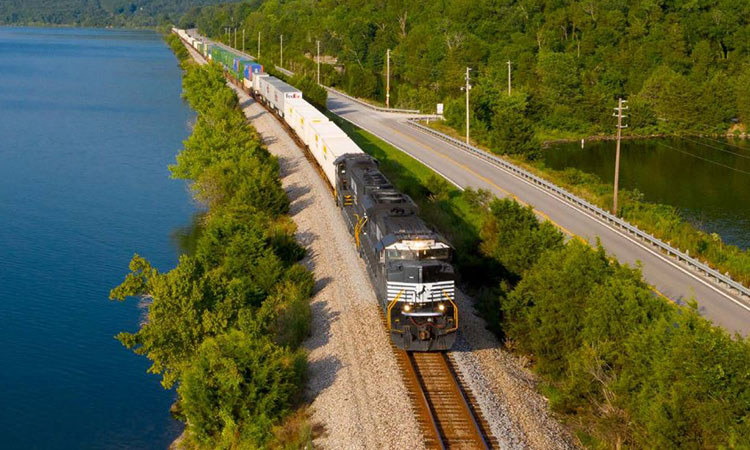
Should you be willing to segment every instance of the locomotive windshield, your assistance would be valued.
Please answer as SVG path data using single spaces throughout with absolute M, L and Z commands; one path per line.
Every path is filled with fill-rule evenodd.
M 431 249 L 421 249 L 417 250 L 407 249 L 386 249 L 386 255 L 389 260 L 450 260 L 451 252 L 450 248 L 433 248 Z

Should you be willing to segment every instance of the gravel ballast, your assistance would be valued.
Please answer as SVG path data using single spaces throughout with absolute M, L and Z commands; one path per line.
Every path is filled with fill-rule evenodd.
M 380 318 L 379 307 L 362 263 L 327 186 L 315 168 L 278 120 L 243 92 L 232 86 L 238 94 L 243 110 L 271 153 L 279 157 L 282 183 L 291 201 L 290 215 L 298 226 L 296 239 L 309 251 L 304 263 L 315 273 L 316 287 L 311 303 L 312 315 L 312 333 L 305 346 L 309 353 L 309 378 L 305 395 L 311 406 L 313 424 L 322 424 L 326 431 L 313 442 L 316 448 L 340 449 L 423 448 L 421 436 L 397 365 Z M 576 449 L 576 440 L 550 414 L 546 399 L 537 391 L 538 380 L 519 358 L 507 351 L 476 314 L 471 298 L 457 291 L 461 328 L 456 345 L 450 353 L 468 388 L 472 391 L 501 449 Z M 200 63 L 206 62 L 189 47 L 191 55 Z
M 401 376 L 381 321 L 378 304 L 361 261 L 329 190 L 303 152 L 278 121 L 260 105 L 238 90 L 243 109 L 271 153 L 279 157 L 282 183 L 291 200 L 290 215 L 298 226 L 297 239 L 309 252 L 304 262 L 316 275 L 315 293 L 311 301 L 312 315 L 312 335 L 304 344 L 309 353 L 309 377 L 306 395 L 311 404 L 313 422 L 324 425 L 326 432 L 315 440 L 316 447 L 334 449 L 422 448 L 421 437 Z

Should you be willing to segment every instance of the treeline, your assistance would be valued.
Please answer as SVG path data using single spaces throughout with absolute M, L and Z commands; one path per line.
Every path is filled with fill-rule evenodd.
M 298 406 L 306 368 L 306 356 L 299 346 L 309 332 L 310 313 L 308 300 L 313 288 L 313 276 L 299 262 L 305 251 L 294 240 L 295 225 L 286 213 L 290 204 L 280 183 L 278 161 L 261 145 L 258 135 L 247 123 L 233 91 L 226 86 L 222 71 L 217 65 L 188 65 L 183 81 L 184 97 L 199 114 L 194 129 L 170 170 L 175 178 L 190 180 L 196 198 L 208 208 L 193 254 L 180 256 L 178 266 L 164 274 L 136 254 L 124 282 L 109 293 L 112 299 L 123 300 L 134 295 L 149 299 L 147 320 L 136 333 L 122 332 L 116 337 L 126 346 L 153 361 L 148 372 L 161 375 L 165 390 L 177 385 L 177 414 L 186 424 L 186 437 L 189 447 L 212 448 L 304 447 L 311 431 L 294 411 Z
M 221 0 L 102 0 L 98 1 L 80 0 L 6 0 L 0 3 L 0 24 L 45 25 L 104 26 L 125 27 L 151 27 L 175 22 L 191 7 L 217 3 Z
M 739 336 L 732 337 L 725 331 L 700 317 L 695 304 L 680 308 L 655 295 L 644 281 L 639 270 L 626 267 L 609 257 L 602 248 L 593 248 L 575 239 L 566 242 L 561 232 L 548 222 L 540 223 L 531 209 L 508 199 L 487 201 L 488 196 L 469 192 L 477 208 L 485 210 L 480 233 L 482 254 L 501 264 L 507 273 L 495 296 L 485 296 L 482 307 L 513 348 L 529 356 L 547 384 L 543 391 L 549 398 L 551 408 L 569 419 L 579 431 L 578 436 L 584 445 L 597 448 L 747 448 L 750 444 L 750 341 Z
M 528 144 L 530 134 L 542 139 L 612 133 L 614 123 L 610 115 L 618 97 L 630 98 L 632 132 L 638 134 L 688 132 L 726 132 L 735 118 L 750 124 L 750 4 L 744 0 L 669 1 L 619 0 L 505 0 L 501 1 L 431 0 L 416 3 L 403 0 L 310 1 L 248 1 L 193 10 L 183 18 L 183 25 L 195 24 L 205 33 L 220 40 L 227 25 L 247 30 L 245 46 L 254 49 L 260 31 L 262 53 L 279 60 L 279 35 L 284 34 L 285 67 L 312 73 L 317 40 L 321 40 L 321 52 L 332 65 L 324 64 L 323 83 L 337 86 L 356 96 L 384 101 L 386 50 L 391 49 L 391 101 L 398 106 L 434 111 L 436 103 L 446 103 L 446 117 L 451 125 L 462 129 L 466 117 L 462 90 L 466 67 L 472 67 L 472 127 L 476 138 L 502 147 L 500 152 L 522 152 L 538 148 Z M 507 96 L 507 62 L 512 61 L 513 95 Z

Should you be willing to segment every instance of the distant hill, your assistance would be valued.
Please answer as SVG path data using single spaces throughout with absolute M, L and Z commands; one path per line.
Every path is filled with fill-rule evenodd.
M 0 24 L 70 25 L 85 26 L 152 26 L 171 21 L 175 22 L 190 8 L 218 3 L 222 0 L 1 0 L 0 5 Z

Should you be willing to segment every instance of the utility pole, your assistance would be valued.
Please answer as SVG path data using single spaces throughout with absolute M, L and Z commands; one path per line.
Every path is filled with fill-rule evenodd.
M 284 34 L 280 35 L 280 67 L 284 68 L 283 67 L 283 35 Z
M 234 47 L 236 50 L 237 46 L 237 27 L 234 27 Z
M 321 41 L 317 40 L 317 84 L 320 85 L 320 42 Z
M 511 66 L 512 64 L 510 60 L 507 62 L 508 68 L 508 94 L 510 97 L 511 93 Z
M 258 44 L 257 57 L 259 61 L 261 57 L 261 33 L 259 30 L 258 35 Z
M 469 98 L 469 92 L 472 87 L 470 84 L 470 71 L 473 70 L 469 67 L 467 67 L 466 70 L 465 80 L 466 82 L 465 88 L 462 88 L 462 90 L 465 90 L 466 96 L 466 144 L 470 146 L 470 127 L 469 123 L 470 119 Z
M 390 109 L 390 49 L 388 49 L 387 52 L 387 82 L 386 101 L 386 107 Z
M 243 28 L 242 33 L 242 51 L 244 54 L 245 50 L 245 28 Z
M 613 205 L 612 214 L 616 216 L 618 208 L 618 198 L 619 176 L 620 155 L 621 147 L 621 137 L 622 129 L 627 128 L 627 125 L 622 125 L 623 118 L 628 117 L 623 115 L 623 111 L 629 108 L 623 104 L 628 102 L 620 98 L 618 103 L 618 107 L 614 108 L 617 112 L 612 115 L 618 118 L 617 131 L 616 156 L 615 164 L 614 187 Z

